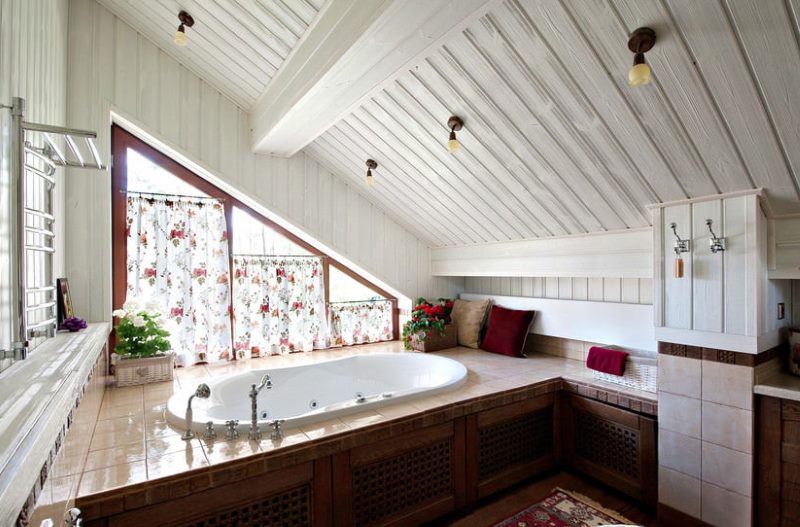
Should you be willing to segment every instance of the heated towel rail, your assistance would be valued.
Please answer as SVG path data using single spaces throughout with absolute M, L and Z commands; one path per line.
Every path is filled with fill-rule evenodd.
M 24 119 L 25 99 L 14 97 L 10 106 L 0 105 L 3 109 L 10 109 L 11 115 L 9 170 L 10 174 L 10 204 L 11 260 L 10 265 L 11 285 L 9 295 L 11 299 L 12 340 L 10 349 L 0 351 L 0 372 L 14 361 L 26 358 L 28 353 L 45 339 L 54 336 L 57 330 L 58 316 L 56 281 L 54 274 L 55 237 L 54 194 L 56 182 L 55 174 L 58 167 L 69 167 L 105 170 L 95 140 L 98 135 L 94 132 L 28 122 Z

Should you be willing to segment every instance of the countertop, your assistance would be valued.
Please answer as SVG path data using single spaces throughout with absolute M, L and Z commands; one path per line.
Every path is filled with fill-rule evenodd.
M 761 381 L 753 387 L 756 394 L 796 401 L 800 401 L 800 376 L 796 376 L 786 372 L 779 372 Z

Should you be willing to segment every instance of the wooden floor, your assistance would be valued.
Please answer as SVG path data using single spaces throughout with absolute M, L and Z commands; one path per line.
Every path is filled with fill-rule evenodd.
M 655 513 L 636 505 L 631 499 L 588 479 L 565 472 L 561 472 L 531 483 L 514 488 L 497 496 L 474 511 L 468 516 L 436 524 L 452 527 L 482 527 L 491 526 L 539 501 L 548 495 L 553 488 L 557 487 L 582 494 L 599 503 L 604 507 L 618 512 L 635 524 L 650 527 L 656 526 Z

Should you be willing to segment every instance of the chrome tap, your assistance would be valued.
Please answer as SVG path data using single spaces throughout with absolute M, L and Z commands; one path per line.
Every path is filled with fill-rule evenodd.
M 214 427 L 213 421 L 209 421 L 207 422 L 206 423 L 206 434 L 205 436 L 207 440 L 212 440 L 216 439 L 217 435 L 215 430 Z
M 272 382 L 269 374 L 264 374 L 261 379 L 258 385 L 252 383 L 249 395 L 251 400 L 251 424 L 248 436 L 250 440 L 260 440 L 261 436 L 261 432 L 258 423 L 257 396 L 263 388 L 270 389 L 272 388 Z
M 198 397 L 204 399 L 209 397 L 211 393 L 210 387 L 206 383 L 201 383 L 197 388 L 194 394 L 189 397 L 185 416 L 186 430 L 182 436 L 181 436 L 183 440 L 189 440 L 197 436 L 195 434 L 191 429 L 192 419 L 193 414 L 191 405 L 193 398 Z
M 276 419 L 269 423 L 272 428 L 271 436 L 271 440 L 276 441 L 281 441 L 283 438 L 283 434 L 281 426 L 285 420 L 280 419 Z
M 64 524 L 71 527 L 78 527 L 82 526 L 81 511 L 79 508 L 74 507 L 66 511 L 64 520 Z
M 226 431 L 226 439 L 235 439 L 239 437 L 239 433 L 238 428 L 239 420 L 227 420 L 225 423 Z

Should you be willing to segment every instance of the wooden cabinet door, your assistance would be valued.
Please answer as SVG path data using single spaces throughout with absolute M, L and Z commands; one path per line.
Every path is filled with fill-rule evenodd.
M 655 505 L 657 498 L 657 474 L 656 421 L 638 414 L 578 396 L 570 395 L 565 398 L 563 421 L 564 453 L 567 465 L 650 505 Z

